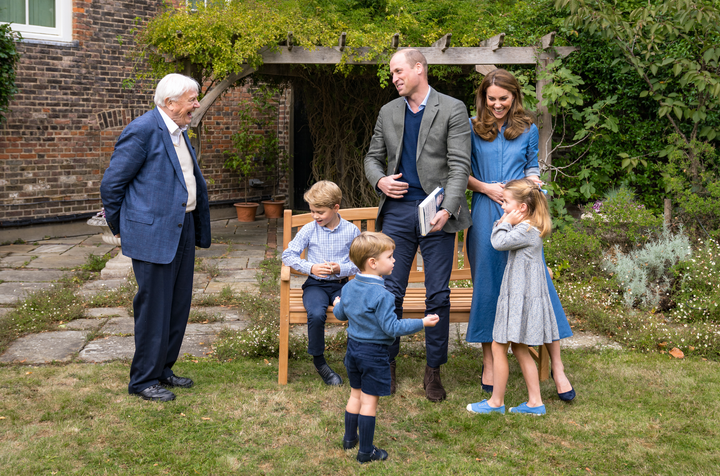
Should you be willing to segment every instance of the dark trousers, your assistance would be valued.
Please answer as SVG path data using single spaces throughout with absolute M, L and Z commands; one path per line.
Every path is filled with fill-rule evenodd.
M 129 393 L 137 393 L 157 383 L 159 379 L 168 379 L 173 375 L 172 368 L 178 357 L 187 324 L 192 298 L 195 246 L 195 227 L 192 213 L 186 213 L 181 236 L 176 255 L 170 264 L 157 264 L 133 259 L 133 268 L 138 285 L 138 291 L 133 302 L 134 312 L 135 350 L 130 373 Z
M 383 232 L 394 240 L 396 247 L 394 252 L 395 264 L 392 274 L 385 277 L 385 286 L 395 296 L 396 314 L 398 319 L 402 319 L 402 307 L 410 270 L 415 255 L 419 246 L 421 252 L 425 274 L 426 304 L 425 315 L 436 314 L 441 318 L 436 327 L 425 327 L 427 365 L 434 368 L 446 363 L 449 334 L 450 291 L 448 286 L 454 257 L 454 234 L 441 231 L 428 234 L 424 237 L 420 235 L 417 208 L 419 201 L 411 201 L 407 202 L 387 200 L 383 207 Z M 400 337 L 390 347 L 389 355 L 390 361 L 394 361 L 399 352 Z
M 307 311 L 308 331 L 308 353 L 313 356 L 319 356 L 324 354 L 325 346 L 325 338 L 324 333 L 327 309 L 337 296 L 340 296 L 343 285 L 347 282 L 347 277 L 340 281 L 330 281 L 318 280 L 312 277 L 308 277 L 302 287 L 303 291 L 303 302 L 304 306 Z

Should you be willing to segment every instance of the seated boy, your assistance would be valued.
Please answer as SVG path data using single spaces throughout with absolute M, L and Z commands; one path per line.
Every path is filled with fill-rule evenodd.
M 347 351 L 344 362 L 352 390 L 345 411 L 345 434 L 343 440 L 343 449 L 350 449 L 360 442 L 357 459 L 360 463 L 387 459 L 387 452 L 373 445 L 375 418 L 379 397 L 390 395 L 391 380 L 389 356 L 389 347 L 397 337 L 414 333 L 437 324 L 439 317 L 434 314 L 421 319 L 397 319 L 395 312 L 395 296 L 384 288 L 383 276 L 391 274 L 394 266 L 393 252 L 395 248 L 393 240 L 383 233 L 363 232 L 351 243 L 350 258 L 361 271 L 355 278 L 343 288 L 342 298 L 335 298 L 333 311 L 338 320 L 349 320 Z
M 307 311 L 308 331 L 308 353 L 313 356 L 313 364 L 326 385 L 342 385 L 342 378 L 330 368 L 324 357 L 326 311 L 333 299 L 341 294 L 341 290 L 349 277 L 358 271 L 349 258 L 350 244 L 359 233 L 358 227 L 340 217 L 338 213 L 342 196 L 341 190 L 335 183 L 328 181 L 318 181 L 304 195 L 304 199 L 309 205 L 314 222 L 308 223 L 299 230 L 282 255 L 282 261 L 288 266 L 309 276 L 303 285 L 303 304 Z M 306 259 L 301 259 L 301 253 L 307 247 Z

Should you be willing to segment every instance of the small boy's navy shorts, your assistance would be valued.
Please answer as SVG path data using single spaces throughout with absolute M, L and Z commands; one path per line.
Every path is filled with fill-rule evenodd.
M 344 362 L 351 388 L 360 389 L 364 394 L 375 396 L 389 396 L 391 388 L 391 375 L 389 357 L 389 345 L 358 342 L 348 337 L 346 356 Z

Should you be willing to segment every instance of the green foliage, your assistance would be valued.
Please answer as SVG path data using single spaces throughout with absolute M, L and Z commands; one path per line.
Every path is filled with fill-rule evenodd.
M 568 281 L 589 280 L 598 274 L 598 266 L 602 260 L 603 248 L 600 240 L 595 236 L 585 234 L 575 226 L 568 226 L 561 230 L 554 230 L 550 237 L 544 241 L 544 251 L 547 264 L 553 272 L 553 281 Z
M 18 90 L 15 84 L 16 70 L 20 56 L 16 48 L 16 42 L 21 39 L 21 35 L 17 32 L 13 32 L 10 24 L 0 24 L 0 125 L 6 119 L 5 115 L 10 111 L 8 105 Z
M 669 162 L 663 174 L 665 180 L 666 188 L 672 199 L 675 211 L 686 227 L 694 230 L 696 235 L 702 230 L 705 234 L 715 237 L 720 236 L 720 159 L 715 149 L 708 144 L 697 141 L 686 143 L 676 134 L 672 134 L 667 140 L 673 149 L 668 155 Z
M 399 33 L 401 46 L 428 46 L 450 31 L 454 46 L 477 46 L 479 41 L 503 32 L 507 33 L 506 46 L 533 45 L 544 35 L 556 29 L 562 19 L 552 10 L 550 0 L 505 3 L 501 2 L 479 3 L 474 0 L 419 0 L 411 2 L 395 0 L 363 1 L 331 0 L 246 0 L 229 2 L 213 2 L 206 7 L 199 5 L 195 13 L 184 6 L 176 8 L 168 4 L 166 10 L 137 32 L 135 56 L 149 65 L 150 70 L 139 73 L 140 78 L 161 77 L 165 74 L 184 70 L 185 61 L 192 65 L 196 78 L 203 84 L 205 79 L 219 80 L 231 73 L 241 71 L 245 65 L 257 68 L 262 63 L 261 50 L 267 47 L 274 48 L 287 42 L 288 32 L 292 32 L 292 44 L 311 49 L 317 46 L 336 46 L 341 32 L 347 33 L 344 57 L 360 52 L 362 59 L 388 59 L 387 49 L 393 34 Z M 376 69 L 386 84 L 388 69 L 385 63 Z M 342 63 L 336 69 L 346 74 L 354 68 Z M 179 59 L 176 63 L 166 61 L 166 55 Z M 430 74 L 449 69 L 433 67 Z
M 672 268 L 678 279 L 678 283 L 674 298 L 678 305 L 671 314 L 674 320 L 681 322 L 720 322 L 720 265 L 720 246 L 716 240 L 709 239 L 699 242 L 699 248 L 694 253 L 691 259 L 685 259 Z
M 668 295 L 673 275 L 670 269 L 680 261 L 686 259 L 691 253 L 690 240 L 682 233 L 675 235 L 666 230 L 658 239 L 647 243 L 640 249 L 624 254 L 620 248 L 616 247 L 613 254 L 607 256 L 603 263 L 606 269 L 612 274 L 622 290 L 623 300 L 626 307 L 632 307 L 639 304 L 645 307 L 656 307 L 662 298 Z
M 90 254 L 87 258 L 86 264 L 82 265 L 82 269 L 93 272 L 99 272 L 104 268 L 106 264 L 112 257 L 110 253 L 106 253 L 105 255 L 99 256 L 92 254 Z
M 222 361 L 230 361 L 242 357 L 277 357 L 279 349 L 279 300 L 275 297 L 262 297 L 247 293 L 239 293 L 234 300 L 238 307 L 250 315 L 251 324 L 245 329 L 240 331 L 223 331 L 218 339 L 213 345 L 213 349 L 217 358 Z M 301 340 L 291 335 L 290 342 L 290 357 L 295 358 L 302 355 L 305 347 Z
M 226 157 L 224 166 L 239 173 L 241 182 L 245 188 L 245 200 L 248 200 L 248 184 L 250 176 L 258 169 L 264 168 L 273 175 L 275 195 L 281 178 L 287 169 L 288 155 L 285 150 L 281 147 L 277 133 L 277 106 L 274 100 L 280 91 L 266 84 L 252 89 L 252 97 L 250 102 L 241 102 L 238 106 L 238 130 L 231 136 L 235 151 L 225 151 Z
M 570 13 L 566 21 L 567 26 L 587 31 L 590 35 L 598 35 L 610 41 L 618 53 L 617 61 L 623 61 L 629 70 L 634 70 L 646 84 L 646 88 L 640 93 L 640 97 L 649 97 L 658 103 L 657 116 L 668 120 L 675 131 L 687 142 L 703 137 L 712 140 L 718 135 L 717 125 L 709 121 L 711 111 L 716 115 L 720 100 L 720 48 L 716 48 L 720 41 L 720 14 L 717 9 L 717 2 L 710 0 L 667 0 L 660 2 L 635 5 L 621 5 L 606 3 L 599 0 L 556 0 L 557 8 L 568 8 Z
M 650 240 L 654 235 L 662 231 L 663 219 L 636 201 L 634 193 L 628 187 L 622 186 L 608 192 L 604 201 L 586 205 L 580 225 L 587 230 L 587 234 L 595 235 L 606 248 L 612 245 L 617 245 L 624 251 L 637 247 Z
M 279 292 L 279 284 L 282 261 L 277 255 L 277 251 L 275 251 L 273 257 L 262 260 L 259 265 L 261 271 L 255 275 L 257 279 L 261 294 L 273 294 L 277 295 Z

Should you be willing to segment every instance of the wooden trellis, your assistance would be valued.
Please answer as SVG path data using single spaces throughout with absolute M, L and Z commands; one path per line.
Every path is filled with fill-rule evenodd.
M 474 66 L 479 73 L 486 74 L 496 68 L 496 65 L 536 65 L 538 77 L 555 58 L 567 56 L 578 48 L 572 47 L 553 47 L 555 31 L 543 37 L 537 46 L 523 47 L 503 47 L 505 37 L 504 33 L 479 42 L 479 47 L 451 47 L 451 32 L 445 35 L 430 46 L 415 48 L 426 56 L 428 64 L 437 65 Z M 339 64 L 346 57 L 345 62 L 349 64 L 368 65 L 377 64 L 377 60 L 361 60 L 371 50 L 367 47 L 354 48 L 349 56 L 346 51 L 346 34 L 342 33 L 339 38 L 338 46 L 309 49 L 293 45 L 293 36 L 290 31 L 284 45 L 267 47 L 260 51 L 264 63 L 258 69 L 246 65 L 241 71 L 229 75 L 207 92 L 193 116 L 191 127 L 198 128 L 205 114 L 218 97 L 227 89 L 243 78 L 255 72 L 264 74 L 291 75 L 290 66 L 300 64 Z M 535 86 L 538 101 L 539 161 L 543 170 L 551 165 L 551 156 L 552 119 L 546 108 L 541 105 L 543 88 L 548 82 L 539 80 Z M 391 39 L 389 53 L 411 47 L 399 47 L 399 34 L 395 34 Z M 190 73 L 191 65 L 186 62 L 186 74 Z M 195 146 L 199 151 L 199 143 Z

